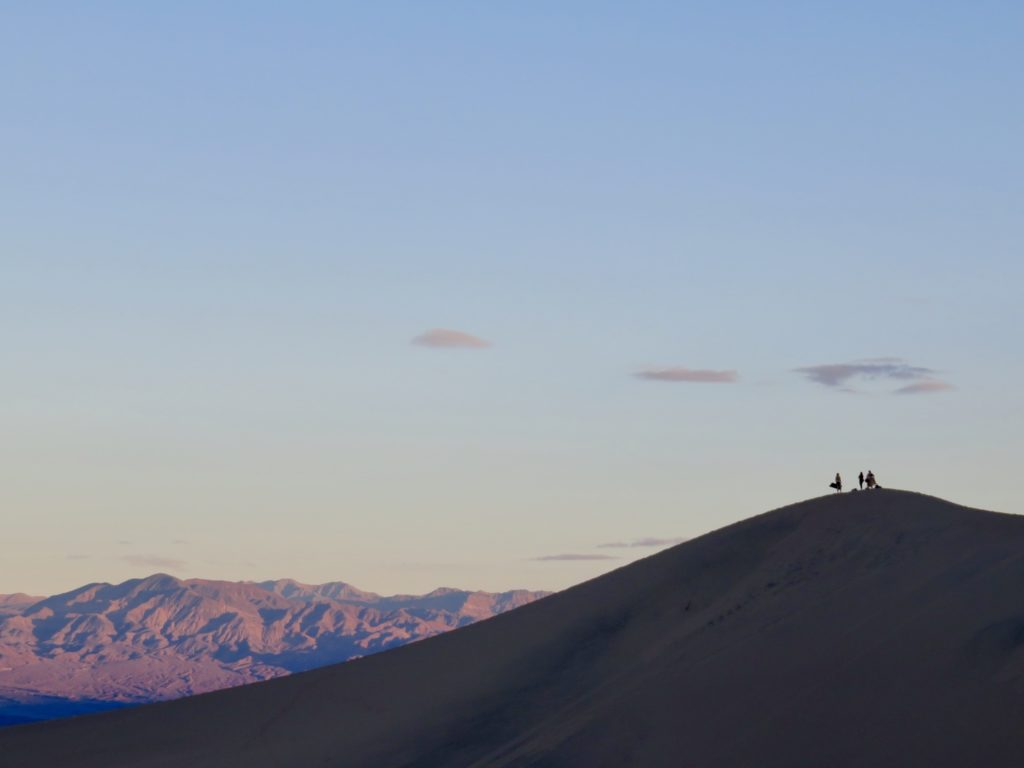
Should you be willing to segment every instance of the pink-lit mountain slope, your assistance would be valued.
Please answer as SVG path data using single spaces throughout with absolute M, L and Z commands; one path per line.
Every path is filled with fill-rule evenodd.
M 37 596 L 32 596 L 22 593 L 14 593 L 16 594 L 0 595 L 0 617 L 19 613 L 44 598 Z
M 59 701 L 88 702 L 91 710 L 105 702 L 134 703 L 173 698 L 257 681 L 373 653 L 453 629 L 533 601 L 546 593 L 518 590 L 498 594 L 441 589 L 426 595 L 382 597 L 339 582 L 309 586 L 289 580 L 259 583 L 187 580 L 159 574 L 115 585 L 94 584 L 46 599 L 12 596 L 0 599 L 0 715 L 11 721 L 21 717 L 60 715 Z

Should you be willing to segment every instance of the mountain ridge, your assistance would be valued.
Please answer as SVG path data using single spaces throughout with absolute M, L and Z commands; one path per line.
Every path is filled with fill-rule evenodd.
M 145 703 L 263 680 L 377 652 L 489 617 L 548 594 L 519 589 L 500 593 L 443 589 L 420 596 L 380 596 L 339 581 L 310 586 L 291 580 L 244 582 L 177 578 L 162 572 L 116 584 L 96 582 L 47 598 L 13 596 L 0 602 L 8 608 L 0 615 L 0 715 L 10 720 L 81 712 L 83 700 L 93 709 L 109 704 Z

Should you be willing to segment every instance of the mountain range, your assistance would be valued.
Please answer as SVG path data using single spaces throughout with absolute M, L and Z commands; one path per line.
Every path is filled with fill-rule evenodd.
M 0 722 L 19 722 L 168 699 L 254 682 L 382 651 L 478 621 L 543 597 L 548 593 L 517 590 L 495 594 L 442 588 L 425 595 L 382 596 L 339 582 L 310 586 L 289 579 L 256 583 L 192 579 L 184 581 L 162 573 L 117 584 L 92 584 L 47 599 L 20 594 L 0 596 Z

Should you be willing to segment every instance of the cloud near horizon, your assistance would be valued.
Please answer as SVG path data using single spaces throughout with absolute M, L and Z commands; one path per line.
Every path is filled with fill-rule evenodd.
M 733 370 L 720 370 L 692 369 L 684 367 L 673 367 L 661 369 L 645 369 L 634 374 L 635 377 L 646 380 L 673 382 L 712 383 L 734 383 L 737 379 L 737 372 Z
M 413 338 L 411 343 L 415 345 L 436 348 L 448 348 L 481 349 L 492 346 L 491 342 L 478 337 L 458 330 L 435 328 Z
M 653 547 L 672 546 L 687 541 L 687 537 L 663 538 L 658 538 L 649 537 L 634 540 L 630 542 L 612 542 L 599 544 L 597 548 L 630 548 Z
M 185 561 L 176 558 L 172 558 L 155 555 L 124 555 L 118 559 L 138 567 L 152 567 L 179 571 L 185 568 Z
M 530 558 L 534 561 L 595 561 L 620 559 L 615 556 L 599 554 L 574 554 L 568 553 L 564 554 L 549 555 Z
M 831 388 L 847 392 L 858 392 L 849 385 L 856 380 L 877 380 L 908 381 L 915 382 L 893 391 L 898 394 L 914 394 L 952 389 L 951 385 L 933 378 L 937 371 L 924 367 L 911 365 L 901 358 L 881 357 L 861 360 L 848 363 L 827 364 L 795 368 L 794 372 L 801 373 L 810 381 Z

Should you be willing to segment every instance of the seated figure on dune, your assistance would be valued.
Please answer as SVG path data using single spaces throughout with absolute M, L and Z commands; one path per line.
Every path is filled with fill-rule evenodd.
M 865 481 L 868 489 L 875 489 L 877 486 L 875 477 L 873 471 L 869 470 L 866 476 Z

